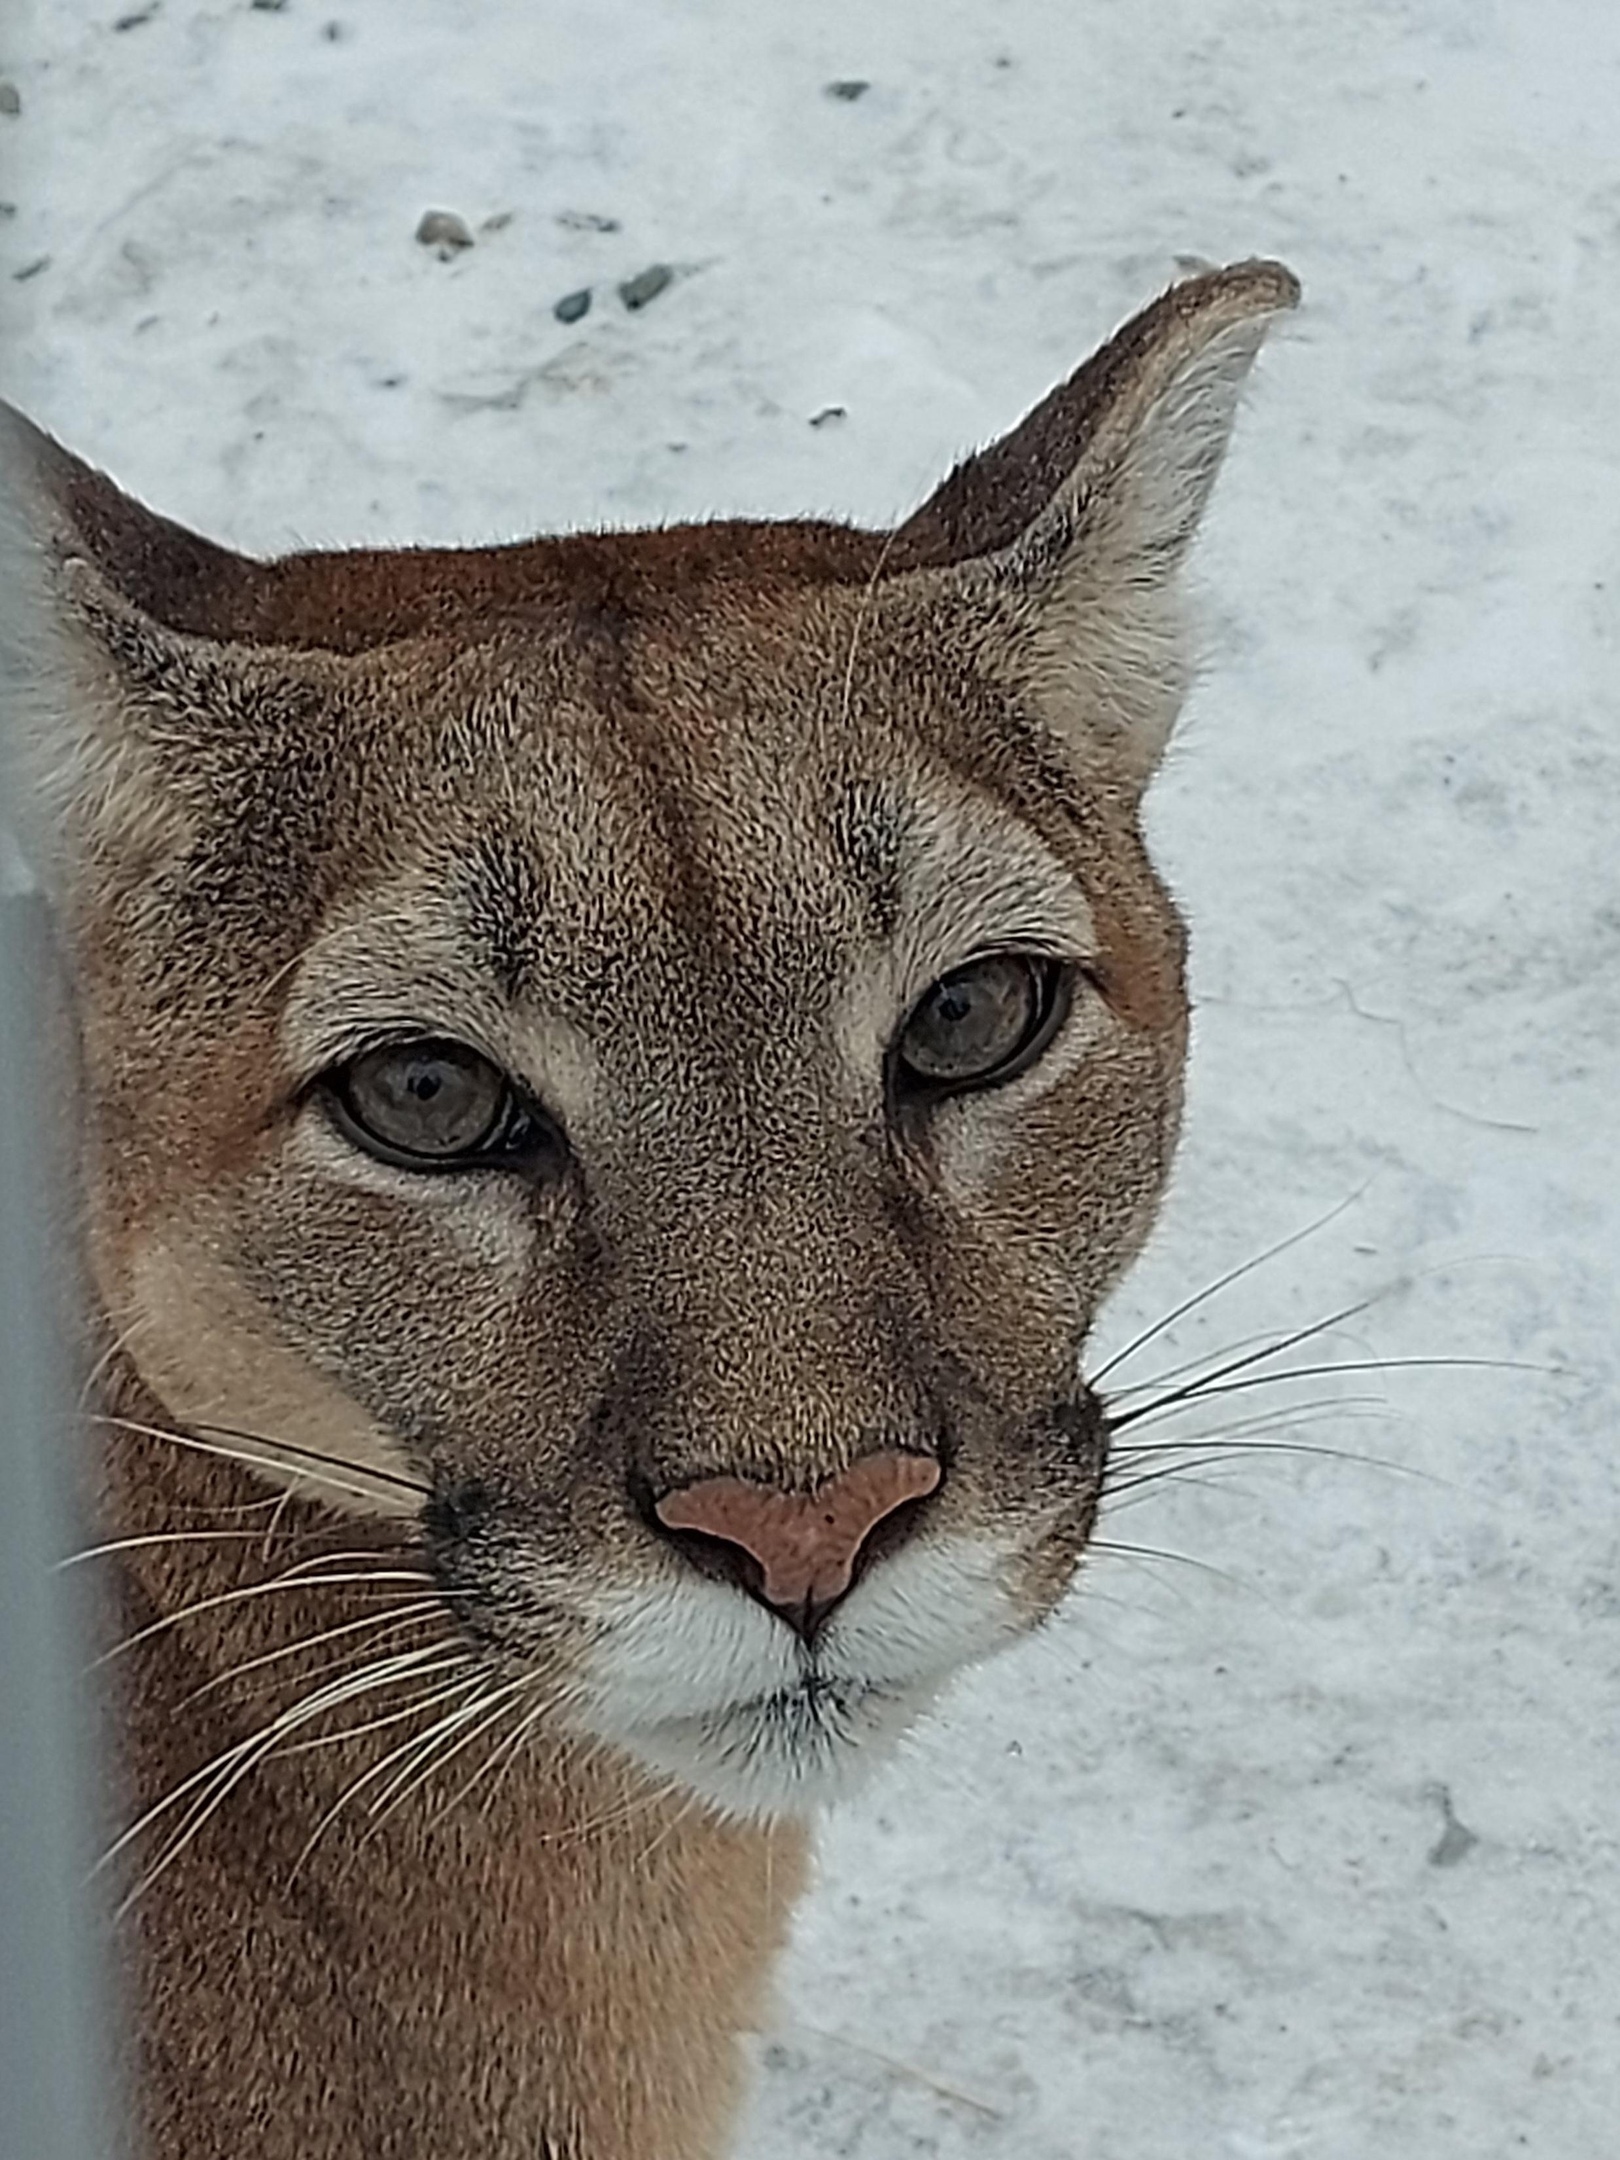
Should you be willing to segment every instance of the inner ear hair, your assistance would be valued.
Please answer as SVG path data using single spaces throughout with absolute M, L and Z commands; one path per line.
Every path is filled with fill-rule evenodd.
M 1027 701 L 1081 762 L 1101 762 L 1139 787 L 1157 764 L 1185 694 L 1190 670 L 1178 596 L 1179 572 L 1225 455 L 1242 387 L 1273 317 L 1297 305 L 1299 283 L 1280 262 L 1251 261 L 1198 274 L 1172 286 L 1133 319 L 1003 439 L 964 461 L 894 536 L 885 567 L 893 578 L 916 583 L 947 616 L 965 613 L 976 657 Z
M 171 820 L 145 754 L 146 721 L 217 712 L 219 679 L 226 653 L 216 618 L 239 611 L 261 567 L 149 511 L 8 406 L 0 402 L 0 778 L 0 815 L 37 876 L 51 887 L 58 858 L 74 852 L 71 833 L 158 830 Z

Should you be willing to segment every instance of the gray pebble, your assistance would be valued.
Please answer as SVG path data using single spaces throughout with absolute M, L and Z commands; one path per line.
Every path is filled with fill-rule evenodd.
M 847 408 L 841 405 L 830 405 L 821 409 L 811 416 L 809 422 L 810 426 L 817 429 L 842 420 L 847 416 Z
M 451 260 L 455 254 L 474 246 L 474 236 L 465 221 L 457 214 L 443 210 L 431 210 L 423 214 L 414 236 L 419 244 L 436 248 L 441 260 Z
M 640 310 L 664 291 L 673 280 L 674 271 L 668 264 L 656 263 L 618 285 L 619 295 L 625 307 L 632 311 Z
M 47 254 L 35 259 L 13 273 L 13 281 L 20 282 L 30 280 L 45 270 L 50 265 L 51 257 Z
M 571 210 L 566 210 L 557 214 L 555 222 L 568 229 L 601 233 L 612 233 L 620 230 L 620 221 L 615 218 L 594 213 Z
M 20 94 L 16 85 L 10 81 L 0 81 L 0 114 L 15 116 L 21 112 L 21 103 Z
M 586 315 L 590 308 L 592 296 L 590 288 L 582 288 L 564 296 L 556 302 L 553 311 L 556 319 L 565 324 L 571 324 L 580 320 Z
M 250 6 L 254 11 L 273 12 L 282 12 L 286 7 L 289 0 L 250 0 Z
M 863 96 L 871 87 L 870 81 L 860 79 L 839 79 L 825 85 L 824 94 L 832 99 L 845 102 L 854 102 Z

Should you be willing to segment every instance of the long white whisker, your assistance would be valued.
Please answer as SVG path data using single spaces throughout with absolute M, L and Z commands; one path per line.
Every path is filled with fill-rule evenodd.
M 203 1794 L 159 1860 L 149 1869 L 117 1908 L 115 1918 L 123 1916 L 182 1854 L 231 1794 L 262 1762 L 277 1752 L 280 1740 L 335 1704 L 308 1705 L 278 1720 L 231 1758 L 213 1789 Z M 389 1675 L 335 1698 L 337 1703 L 354 1699 L 388 1684 L 391 1678 L 413 1675 Z M 391 1715 L 395 1720 L 417 1713 L 443 1697 L 442 1692 L 414 1702 Z M 346 1741 L 355 1736 L 355 1729 L 349 1728 L 332 1739 Z
M 379 1829 L 388 1816 L 414 1794 L 446 1762 L 459 1752 L 487 1726 L 479 1724 L 450 1745 L 454 1733 L 470 1720 L 480 1718 L 498 1704 L 503 1707 L 528 1684 L 527 1679 L 517 1679 L 487 1691 L 437 1729 L 425 1751 L 425 1761 L 408 1764 L 373 1800 L 374 1829 Z
M 438 1599 L 423 1599 L 396 1610 L 384 1609 L 268 1651 L 215 1675 L 187 1695 L 177 1707 L 184 1708 L 246 1674 L 346 1636 L 366 1630 L 376 1630 L 382 1636 L 444 1611 Z M 314 1677 L 313 1671 L 298 1675 L 302 1680 Z M 332 1662 L 346 1665 L 347 1657 Z
M 416 1585 L 434 1580 L 425 1570 L 402 1570 L 380 1569 L 321 1576 L 301 1571 L 265 1582 L 243 1586 L 193 1603 L 171 1614 L 164 1614 L 103 1652 L 92 1662 L 94 1671 L 144 1641 L 196 1615 L 253 1598 L 304 1589 L 346 1585 L 385 1585 L 406 1582 Z
M 93 1873 L 99 1873 L 148 1828 L 193 1789 L 283 1731 L 390 1680 L 405 1675 L 439 1646 L 431 1644 L 413 1652 L 396 1654 L 378 1665 L 363 1667 L 342 1682 L 335 1682 L 291 1706 L 265 1727 L 227 1749 L 181 1781 L 125 1829 L 97 1860 Z
M 261 1538 L 263 1533 L 257 1528 L 248 1529 L 196 1530 L 160 1532 L 116 1539 L 87 1547 L 59 1559 L 55 1564 L 60 1571 L 95 1559 L 145 1548 L 192 1542 L 254 1541 Z
M 390 1751 L 350 1783 L 321 1817 L 295 1859 L 289 1880 L 295 1880 L 325 1832 L 351 1802 L 403 1755 L 414 1749 L 423 1738 L 423 1734 L 413 1734 L 397 1748 Z M 412 1706 L 413 1712 L 465 1695 L 469 1687 L 482 1684 L 485 1676 L 479 1673 Z M 374 1721 L 373 1729 L 387 1720 Z M 429 1731 L 438 1731 L 437 1724 Z

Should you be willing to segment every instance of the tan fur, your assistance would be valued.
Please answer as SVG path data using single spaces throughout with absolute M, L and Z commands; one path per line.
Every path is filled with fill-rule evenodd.
M 1074 1577 L 1097 1508 L 1108 1432 L 1077 1367 L 1094 1310 L 1146 1237 L 1174 1148 L 1186 1036 L 1182 927 L 1142 848 L 1137 809 L 1186 684 L 1176 583 L 1267 319 L 1297 296 L 1280 266 L 1248 263 L 1176 286 L 895 532 L 744 524 L 534 541 L 515 548 L 243 559 L 157 519 L 12 415 L 0 427 L 9 801 L 55 898 L 73 982 L 103 1509 L 118 1611 L 120 1877 L 144 2160 L 536 2160 L 714 2160 L 737 2098 L 736 2034 L 752 2022 L 804 1872 L 803 1816 L 927 1704 L 955 1668 L 1038 1625 Z M 359 1151 L 328 1109 L 321 1075 L 398 1031 L 459 1039 L 523 1081 L 563 1134 L 540 1167 L 422 1175 Z M 922 1106 L 888 1088 L 890 1047 L 932 982 L 996 950 L 1072 963 L 1073 998 L 1048 1049 L 1017 1079 Z M 712 1554 L 762 1545 L 818 1491 L 863 1491 L 868 1460 L 900 1465 L 826 1572 L 849 1589 L 810 1648 Z

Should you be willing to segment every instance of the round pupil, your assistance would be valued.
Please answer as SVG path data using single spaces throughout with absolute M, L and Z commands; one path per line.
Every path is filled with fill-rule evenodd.
M 955 972 L 937 983 L 916 1011 L 902 1038 L 901 1054 L 906 1066 L 923 1079 L 948 1081 L 980 1078 L 994 1071 L 1018 1053 L 1038 1017 L 1039 1001 L 1035 972 L 1027 960 L 1013 956 L 996 956 Z
M 356 1117 L 378 1140 L 412 1154 L 445 1157 L 471 1152 L 488 1142 L 498 1122 L 507 1093 L 504 1076 L 475 1053 L 454 1044 L 390 1047 L 363 1056 L 350 1071 L 349 1096 Z

